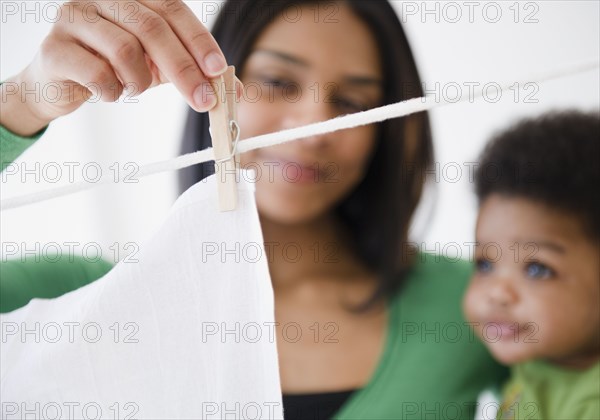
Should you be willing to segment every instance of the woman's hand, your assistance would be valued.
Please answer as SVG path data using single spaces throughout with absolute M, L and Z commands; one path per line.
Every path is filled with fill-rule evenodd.
M 210 109 L 216 101 L 207 79 L 220 75 L 226 70 L 226 62 L 219 47 L 209 32 L 181 0 L 118 0 L 80 1 L 61 4 L 60 18 L 42 44 L 32 63 L 20 73 L 0 86 L 2 98 L 0 124 L 20 135 L 32 135 L 56 118 L 74 111 L 93 95 L 107 102 L 116 101 L 126 89 L 129 96 L 137 95 L 158 84 L 172 81 L 193 109 L 201 112 Z

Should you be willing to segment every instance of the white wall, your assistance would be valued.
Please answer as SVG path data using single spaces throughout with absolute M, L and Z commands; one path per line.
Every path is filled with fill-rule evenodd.
M 452 82 L 464 86 L 463 95 L 468 96 L 468 82 L 510 84 L 530 75 L 542 73 L 562 65 L 600 57 L 600 1 L 556 1 L 444 2 L 393 2 L 402 17 L 423 78 L 428 89 L 434 89 L 436 81 L 440 83 L 440 92 L 446 87 L 448 96 L 453 97 Z M 573 107 L 588 110 L 597 110 L 600 104 L 599 69 L 528 87 L 515 101 L 514 91 L 504 92 L 498 103 L 492 103 L 493 89 L 488 100 L 445 107 L 431 112 L 434 134 L 436 160 L 441 170 L 440 182 L 436 184 L 438 195 L 438 203 L 431 223 L 419 225 L 415 232 L 416 240 L 428 249 L 434 250 L 438 247 L 451 253 L 455 242 L 462 246 L 463 256 L 467 256 L 468 242 L 473 241 L 476 207 L 472 183 L 468 182 L 468 162 L 475 162 L 480 151 L 492 133 L 503 128 L 522 117 L 535 115 L 551 109 Z M 457 167 L 462 169 L 462 176 L 455 182 Z M 539 91 L 525 101 L 526 96 L 533 93 L 536 86 Z M 462 17 L 455 23 L 458 11 L 462 12 Z M 501 16 L 497 19 L 496 10 L 501 10 Z
M 427 89 L 434 89 L 436 81 L 440 83 L 440 93 L 454 94 L 450 87 L 458 83 L 468 95 L 466 82 L 505 84 L 561 65 L 597 57 L 600 50 L 599 1 L 561 1 L 527 2 L 393 2 L 403 19 Z M 504 92 L 499 102 L 481 101 L 440 108 L 432 112 L 437 162 L 448 170 L 437 185 L 438 203 L 431 220 L 427 220 L 423 211 L 414 231 L 414 238 L 427 249 L 453 252 L 452 244 L 459 244 L 464 252 L 469 248 L 464 244 L 471 241 L 476 210 L 465 162 L 473 162 L 490 134 L 523 116 L 538 114 L 549 109 L 566 106 L 597 110 L 599 103 L 599 71 L 591 71 L 538 85 L 539 90 L 531 97 L 537 103 L 525 103 L 525 95 L 534 91 L 532 86 L 515 101 L 514 91 Z M 54 161 L 65 169 L 61 181 L 68 184 L 65 162 L 96 162 L 108 166 L 118 161 L 120 168 L 129 161 L 141 164 L 176 156 L 184 118 L 185 104 L 172 86 L 162 86 L 143 94 L 136 103 L 87 104 L 71 115 L 53 123 L 44 138 L 18 161 L 30 169 L 37 161 L 43 165 Z M 1 242 L 25 242 L 30 249 L 37 244 L 74 242 L 100 244 L 106 259 L 113 260 L 113 252 L 108 248 L 117 243 L 122 250 L 126 242 L 141 243 L 158 225 L 176 196 L 175 174 L 162 174 L 143 179 L 137 184 L 111 185 L 0 214 Z M 0 0 L 2 13 L 0 33 L 0 79 L 4 80 L 28 64 L 52 24 L 43 20 L 44 6 L 53 2 L 40 2 L 40 16 L 22 14 L 24 2 Z M 20 182 L 19 176 L 8 176 L 1 184 L 1 198 L 47 188 L 58 184 L 36 183 L 30 176 L 26 185 Z M 187 1 L 203 21 L 210 25 L 213 17 L 201 12 L 213 9 L 198 1 Z M 16 16 L 6 13 L 14 4 L 20 9 Z M 33 10 L 35 2 L 27 1 L 27 7 Z M 457 167 L 463 170 L 455 183 Z M 538 22 L 525 23 L 527 17 Z

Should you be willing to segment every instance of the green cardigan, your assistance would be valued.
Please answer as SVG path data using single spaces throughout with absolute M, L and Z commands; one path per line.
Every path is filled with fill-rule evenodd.
M 436 255 L 420 254 L 403 288 L 389 303 L 390 315 L 385 346 L 373 376 L 365 387 L 354 393 L 334 416 L 340 419 L 473 419 L 478 393 L 488 385 L 500 385 L 509 371 L 496 363 L 472 332 L 462 315 L 461 302 L 472 268 L 466 261 L 453 261 Z M 34 297 L 52 298 L 85 285 L 107 273 L 111 266 L 104 262 L 90 263 L 78 258 L 70 263 L 66 258 L 57 262 L 11 261 L 0 263 L 0 312 L 6 312 L 24 305 Z M 0 127 L 0 137 L 2 149 L 2 161 L 12 161 L 37 139 L 20 138 Z

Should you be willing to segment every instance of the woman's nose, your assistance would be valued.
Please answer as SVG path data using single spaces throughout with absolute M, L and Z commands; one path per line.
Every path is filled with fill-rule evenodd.
M 282 129 L 289 129 L 327 120 L 334 117 L 331 111 L 331 104 L 323 99 L 318 99 L 307 93 L 296 102 L 287 108 L 288 110 L 282 122 Z M 324 147 L 328 145 L 332 134 L 319 135 L 307 137 L 301 140 L 302 144 L 312 147 Z

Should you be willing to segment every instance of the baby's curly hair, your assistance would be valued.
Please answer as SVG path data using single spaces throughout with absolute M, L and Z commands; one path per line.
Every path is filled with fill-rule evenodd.
M 489 196 L 496 193 L 502 195 L 530 199 L 554 209 L 560 210 L 578 218 L 586 235 L 595 240 L 600 239 L 600 114 L 596 112 L 567 111 L 547 113 L 539 117 L 525 119 L 494 137 L 481 154 L 475 176 L 476 193 L 480 204 Z

